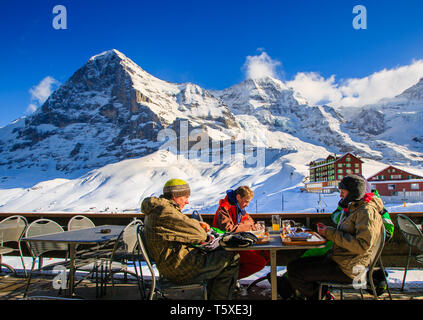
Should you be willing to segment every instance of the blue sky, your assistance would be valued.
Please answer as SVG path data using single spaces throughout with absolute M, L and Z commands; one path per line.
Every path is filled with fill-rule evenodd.
M 410 84 L 423 72 L 423 0 L 356 0 L 301 0 L 293 1 L 213 0 L 143 1 L 127 0 L 113 1 L 95 0 L 27 1 L 1 1 L 0 20 L 0 126 L 6 125 L 18 117 L 29 114 L 28 106 L 41 104 L 34 93 L 43 80 L 49 79 L 53 90 L 58 83 L 63 83 L 93 55 L 114 48 L 122 52 L 148 72 L 159 78 L 174 82 L 193 82 L 207 89 L 223 89 L 243 81 L 248 73 L 248 57 L 264 57 L 273 64 L 273 75 L 291 84 L 294 88 L 309 85 L 308 90 L 304 89 L 305 95 L 314 102 L 323 100 L 345 102 L 343 95 L 364 95 L 363 82 L 353 88 L 351 79 L 364 79 L 371 84 L 377 78 L 370 75 L 386 75 L 384 82 L 396 82 L 399 67 L 402 78 L 407 77 Z M 55 16 L 52 11 L 55 5 L 65 5 L 67 12 L 67 30 L 55 30 L 51 24 Z M 355 5 L 364 5 L 367 11 L 367 30 L 354 30 L 352 23 L 355 16 L 352 11 Z M 386 91 L 379 81 L 375 90 Z M 389 75 L 382 70 L 396 70 Z

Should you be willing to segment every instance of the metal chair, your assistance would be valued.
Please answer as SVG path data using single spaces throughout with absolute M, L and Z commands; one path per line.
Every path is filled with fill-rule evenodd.
M 69 231 L 73 230 L 77 230 L 89 228 L 94 228 L 95 226 L 95 224 L 88 218 L 82 215 L 78 215 L 73 217 L 69 220 L 67 227 L 68 232 Z
M 380 235 L 375 248 L 372 253 L 370 263 L 367 269 L 367 276 L 368 280 L 364 283 L 358 284 L 351 283 L 351 284 L 340 283 L 330 282 L 325 281 L 319 282 L 319 298 L 322 297 L 322 286 L 325 285 L 329 287 L 334 288 L 340 289 L 341 293 L 341 301 L 343 298 L 343 289 L 360 290 L 361 298 L 364 301 L 363 289 L 371 290 L 372 293 L 375 300 L 377 300 L 378 296 L 375 285 L 373 279 L 373 272 L 377 263 L 381 269 L 385 279 L 390 300 L 392 300 L 391 294 L 388 285 L 381 257 L 382 252 L 384 248 L 386 232 L 384 226 L 382 226 Z M 366 272 L 361 279 L 366 279 Z
M 24 297 L 26 297 L 34 270 L 37 257 L 39 260 L 39 266 L 38 270 L 40 271 L 43 269 L 52 268 L 59 265 L 63 265 L 63 263 L 58 263 L 50 264 L 46 267 L 42 267 L 42 255 L 50 251 L 68 251 L 68 246 L 64 244 L 49 242 L 35 242 L 27 242 L 27 245 L 33 259 L 30 274 L 29 274 L 24 294 Z M 26 230 L 25 237 L 32 237 L 56 233 L 64 232 L 63 228 L 55 222 L 49 219 L 38 219 L 31 223 Z
M 14 251 L 18 250 L 20 255 L 21 260 L 25 276 L 27 275 L 24 261 L 21 246 L 21 239 L 24 234 L 27 227 L 28 223 L 25 217 L 17 215 L 4 219 L 0 223 L 0 272 L 2 266 L 6 267 L 16 275 L 17 275 L 16 270 L 11 266 L 7 264 L 2 262 L 2 255 L 10 253 Z M 15 242 L 19 245 L 17 249 L 5 246 L 4 247 L 4 243 L 8 243 L 11 242 Z
M 405 282 L 410 260 L 410 257 L 412 257 L 412 249 L 413 247 L 422 252 L 423 250 L 423 235 L 415 223 L 408 217 L 402 214 L 397 214 L 396 221 L 398 226 L 401 232 L 407 243 L 409 249 L 404 272 L 403 281 L 401 289 L 402 292 L 404 290 Z M 417 262 L 423 264 L 423 254 L 413 256 Z
M 125 281 L 127 281 L 127 273 L 133 276 L 137 279 L 140 290 L 140 294 L 142 294 L 140 279 L 136 265 L 138 261 L 138 256 L 136 252 L 138 242 L 137 237 L 137 230 L 139 225 L 142 225 L 142 221 L 138 219 L 134 219 L 131 223 L 129 223 L 121 233 L 116 241 L 110 258 L 106 264 L 106 275 L 108 270 L 109 275 L 105 278 L 104 289 L 110 276 L 113 291 L 114 287 L 114 274 L 120 273 L 124 273 Z M 128 270 L 128 266 L 132 264 L 135 268 L 135 272 Z
M 99 283 L 103 287 L 103 270 L 101 270 L 101 280 L 99 280 L 98 275 L 100 266 L 103 267 L 102 263 L 105 257 L 101 255 L 98 251 L 102 249 L 101 247 L 97 247 L 89 246 L 88 255 L 90 255 L 90 251 L 92 252 L 96 251 L 94 255 L 97 259 L 91 263 L 87 265 L 79 267 L 78 270 L 90 273 L 75 284 L 77 285 L 90 275 L 91 275 L 93 279 L 95 274 L 96 292 L 96 297 L 99 297 Z M 67 230 L 70 231 L 92 228 L 96 227 L 93 221 L 87 217 L 82 215 L 76 215 L 70 219 L 67 226 Z M 77 256 L 82 253 L 86 258 L 88 256 L 86 250 L 82 252 L 76 252 Z M 82 248 L 78 244 L 74 249 Z M 107 252 L 106 255 L 107 258 Z
M 168 293 L 172 291 L 203 290 L 203 296 L 204 300 L 207 300 L 207 289 L 206 282 L 194 283 L 182 283 L 184 284 L 175 283 L 159 275 L 158 279 L 156 279 L 155 271 L 153 267 L 154 262 L 151 259 L 148 254 L 146 245 L 145 245 L 143 225 L 139 225 L 137 233 L 139 248 L 144 260 L 146 263 L 152 278 L 150 290 L 148 297 L 149 300 L 151 300 L 159 293 L 164 299 Z M 140 273 L 142 278 L 142 269 L 140 263 Z

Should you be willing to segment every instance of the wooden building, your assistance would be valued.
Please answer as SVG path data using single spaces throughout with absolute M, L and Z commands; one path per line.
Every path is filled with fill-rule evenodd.
M 370 184 L 371 184 L 372 188 L 377 190 L 381 196 L 394 196 L 417 197 L 423 196 L 423 177 L 419 175 L 412 173 L 406 171 L 393 166 L 388 166 L 367 179 Z
M 324 159 L 318 159 L 309 163 L 309 181 L 305 183 L 305 189 L 307 192 L 328 193 L 336 192 L 338 184 L 345 176 L 352 174 L 362 174 L 362 160 L 356 156 L 350 153 L 347 153 L 341 156 L 331 155 Z

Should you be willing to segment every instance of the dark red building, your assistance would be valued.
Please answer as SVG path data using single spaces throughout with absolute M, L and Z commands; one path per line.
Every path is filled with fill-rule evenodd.
M 350 153 L 347 153 L 341 156 L 329 155 L 328 158 L 315 160 L 309 163 L 309 182 L 305 183 L 305 190 L 308 192 L 317 192 L 328 193 L 336 191 L 339 182 L 346 176 L 352 174 L 362 174 L 362 160 L 356 156 Z
M 414 196 L 423 196 L 423 177 L 392 166 L 388 166 L 388 167 L 380 171 L 367 179 L 370 184 L 371 184 L 372 188 L 377 190 L 381 196 L 401 196 L 403 195 L 407 197 Z

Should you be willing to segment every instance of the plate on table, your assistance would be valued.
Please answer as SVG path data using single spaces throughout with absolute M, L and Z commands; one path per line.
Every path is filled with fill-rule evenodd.
M 268 243 L 270 240 L 269 232 L 259 231 L 248 231 L 251 233 L 255 235 L 258 239 L 257 244 L 261 244 Z
M 311 233 L 303 232 L 292 232 L 294 233 L 287 234 L 287 237 L 291 239 L 291 241 L 304 241 L 309 239 L 313 236 L 312 235 Z
M 325 243 L 326 239 L 317 233 L 312 231 L 308 231 L 304 232 L 292 233 L 285 235 L 281 234 L 281 237 L 283 244 L 288 245 L 320 245 Z

